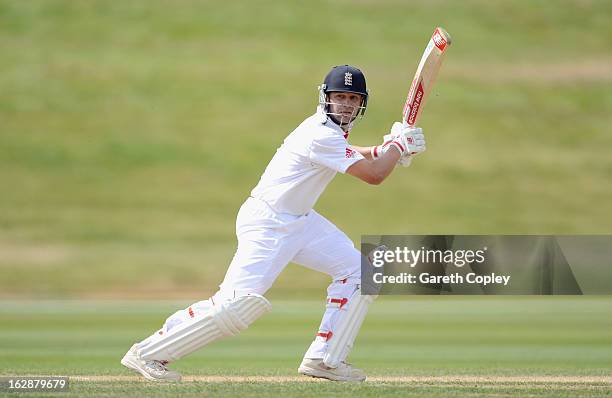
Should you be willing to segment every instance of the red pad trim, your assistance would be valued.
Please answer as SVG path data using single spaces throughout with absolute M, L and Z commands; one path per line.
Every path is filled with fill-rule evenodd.
M 317 333 L 318 338 L 319 337 L 322 337 L 326 339 L 326 341 L 329 341 L 333 335 L 334 334 L 330 331 L 328 332 L 321 332 Z
M 327 301 L 330 303 L 336 303 L 340 304 L 339 307 L 340 308 L 341 308 L 348 302 L 348 298 L 337 299 L 335 298 L 331 298 Z

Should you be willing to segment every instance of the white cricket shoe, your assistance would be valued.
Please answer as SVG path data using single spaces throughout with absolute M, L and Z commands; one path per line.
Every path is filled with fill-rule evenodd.
M 137 352 L 137 346 L 135 343 L 120 361 L 122 365 L 139 373 L 147 379 L 155 381 L 180 381 L 181 377 L 180 373 L 169 370 L 164 362 L 155 360 L 146 361 L 140 358 Z
M 366 379 L 366 375 L 361 369 L 353 368 L 350 364 L 343 362 L 336 368 L 331 368 L 325 365 L 322 359 L 308 359 L 304 358 L 298 369 L 298 373 L 307 376 L 326 379 L 336 381 L 363 381 Z

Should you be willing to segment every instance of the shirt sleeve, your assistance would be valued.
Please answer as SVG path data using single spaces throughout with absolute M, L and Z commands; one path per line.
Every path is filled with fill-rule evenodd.
M 333 135 L 326 135 L 322 137 L 315 138 L 312 142 L 309 156 L 311 161 L 329 168 L 344 174 L 351 165 L 364 158 L 359 152 L 353 150 L 345 139 L 341 136 L 335 134 Z

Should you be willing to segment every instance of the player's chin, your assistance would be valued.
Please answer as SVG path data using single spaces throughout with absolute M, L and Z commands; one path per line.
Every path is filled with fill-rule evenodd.
M 351 115 L 343 115 L 340 119 L 340 124 L 343 125 L 347 125 L 353 121 L 354 119 L 355 118 Z

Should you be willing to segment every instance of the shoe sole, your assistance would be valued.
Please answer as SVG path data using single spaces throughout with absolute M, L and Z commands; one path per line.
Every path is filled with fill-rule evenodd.
M 122 365 L 140 374 L 147 379 L 153 381 L 161 382 L 165 382 L 170 381 L 170 382 L 177 381 L 181 381 L 180 377 L 176 379 L 172 379 L 168 378 L 169 379 L 156 378 L 152 376 L 139 366 L 139 363 L 128 354 L 123 357 L 121 361 Z
M 347 376 L 341 376 L 332 374 L 322 371 L 315 369 L 303 367 L 298 368 L 298 373 L 307 376 L 315 378 L 321 378 L 333 381 L 352 382 L 361 382 L 365 381 L 366 377 L 360 378 L 351 378 Z

